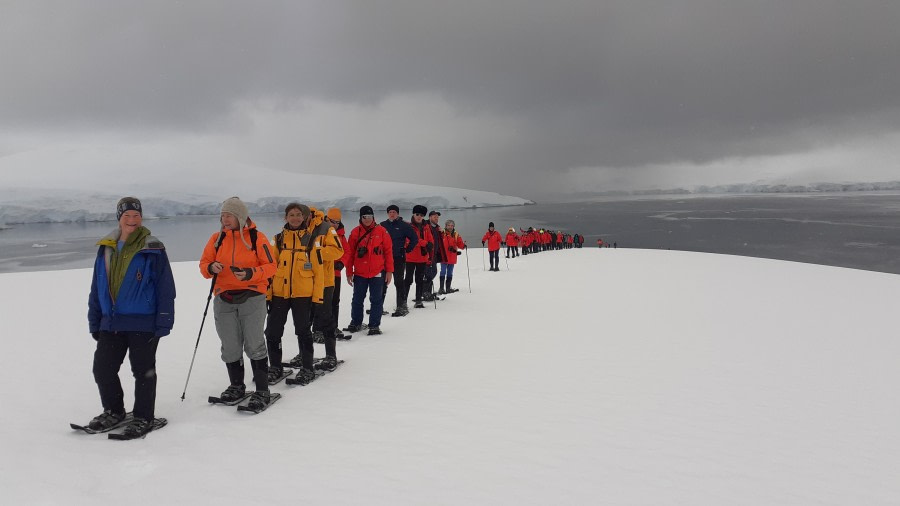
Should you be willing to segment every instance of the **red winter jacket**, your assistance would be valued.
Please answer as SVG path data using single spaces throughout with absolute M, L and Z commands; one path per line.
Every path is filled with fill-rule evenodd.
M 355 275 L 365 278 L 373 278 L 379 276 L 382 271 L 394 273 L 392 249 L 392 239 L 385 228 L 373 221 L 372 226 L 367 229 L 360 224 L 352 230 L 348 243 L 347 254 L 343 257 L 349 280 Z M 359 253 L 360 246 L 367 249 L 361 257 Z
M 421 224 L 416 224 L 414 220 L 410 223 L 418 238 L 418 242 L 411 252 L 406 253 L 406 262 L 411 263 L 432 263 L 434 247 L 434 240 L 433 235 L 427 222 L 423 220 Z
M 495 230 L 489 230 L 482 238 L 482 242 L 487 241 L 488 251 L 498 251 L 501 246 L 502 239 L 499 233 Z
M 508 232 L 506 235 L 506 245 L 514 247 L 518 246 L 519 241 L 519 237 L 514 231 L 512 232 Z
M 446 264 L 450 264 L 455 265 L 457 262 L 457 258 L 461 250 L 467 248 L 461 236 L 454 231 L 454 235 L 451 235 L 445 230 L 442 234 L 443 243 L 447 252 L 447 259 Z

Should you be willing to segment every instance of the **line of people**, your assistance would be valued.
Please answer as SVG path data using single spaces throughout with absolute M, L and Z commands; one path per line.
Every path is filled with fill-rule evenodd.
M 342 272 L 353 289 L 350 322 L 345 330 L 352 333 L 367 329 L 369 335 L 379 335 L 388 286 L 394 281 L 397 303 L 391 316 L 402 317 L 409 314 L 407 303 L 414 284 L 414 308 L 424 308 L 424 302 L 458 291 L 453 287 L 454 271 L 459 255 L 468 247 L 450 219 L 440 226 L 441 213 L 416 204 L 409 222 L 404 221 L 396 205 L 387 206 L 387 220 L 377 223 L 371 206 L 360 208 L 358 224 L 347 237 L 340 209 L 333 208 L 325 212 L 294 201 L 285 207 L 283 228 L 270 241 L 251 219 L 246 204 L 235 196 L 222 203 L 219 229 L 211 235 L 204 248 L 198 265 L 202 277 L 211 280 L 210 299 L 214 296 L 213 313 L 229 384 L 219 399 L 231 402 L 246 397 L 244 354 L 249 358 L 254 390 L 247 405 L 254 411 L 265 407 L 272 401 L 269 387 L 297 368 L 296 381 L 303 385 L 316 378 L 316 369 L 333 370 L 338 365 L 336 339 L 345 338 L 338 326 Z M 104 411 L 87 425 L 92 430 L 106 430 L 125 421 L 124 396 L 118 373 L 127 353 L 135 381 L 133 418 L 125 428 L 126 437 L 139 437 L 153 429 L 157 378 L 155 360 L 159 339 L 169 334 L 174 324 L 175 282 L 164 245 L 142 223 L 142 203 L 135 197 L 124 197 L 116 205 L 117 228 L 98 242 L 88 306 L 89 331 L 97 343 L 92 367 Z M 572 246 L 577 236 L 531 228 L 520 235 L 511 227 L 503 239 L 492 222 L 481 240 L 491 255 L 491 271 L 499 271 L 500 245 L 507 245 L 507 257 L 517 258 L 520 242 L 523 254 Z M 283 363 L 283 336 L 289 312 L 296 332 L 299 353 L 287 363 Z M 326 356 L 316 365 L 313 342 L 324 343 Z M 365 299 L 370 303 L 368 325 L 363 324 Z M 435 277 L 440 281 L 438 291 L 433 290 Z
M 220 229 L 209 237 L 199 263 L 200 274 L 211 281 L 215 327 L 221 343 L 221 354 L 230 383 L 219 399 L 229 402 L 246 396 L 244 354 L 250 359 L 251 376 L 255 387 L 247 406 L 257 410 L 271 402 L 269 384 L 285 377 L 282 336 L 290 312 L 297 337 L 299 353 L 286 364 L 298 370 L 296 379 L 303 385 L 316 378 L 315 368 L 332 370 L 337 366 L 336 339 L 344 337 L 338 327 L 342 269 L 352 290 L 350 333 L 368 328 L 368 335 L 379 335 L 384 297 L 396 271 L 403 276 L 396 280 L 397 304 L 393 316 L 406 316 L 409 291 L 415 283 L 415 307 L 424 307 L 423 301 L 434 299 L 433 281 L 440 263 L 440 294 L 456 292 L 452 285 L 457 256 L 467 247 L 451 219 L 439 226 L 440 212 L 433 210 L 425 221 L 426 207 L 416 205 L 410 223 L 403 222 L 396 205 L 388 206 L 388 219 L 377 225 L 371 206 L 362 206 L 358 223 L 347 240 L 339 209 L 320 210 L 295 202 L 285 206 L 285 224 L 271 242 L 250 218 L 247 206 L 236 196 L 223 201 L 220 217 Z M 143 226 L 141 201 L 127 196 L 116 203 L 117 228 L 99 241 L 89 297 L 89 331 L 97 343 L 92 367 L 104 410 L 87 425 L 91 430 L 105 430 L 125 421 L 124 396 L 118 373 L 127 352 L 135 382 L 134 417 L 125 428 L 125 435 L 138 438 L 151 430 L 155 415 L 156 377 L 155 357 L 159 339 L 170 333 L 174 323 L 175 283 L 164 245 Z M 313 341 L 325 343 L 325 357 L 314 366 Z M 362 324 L 365 298 L 371 302 L 368 326 Z

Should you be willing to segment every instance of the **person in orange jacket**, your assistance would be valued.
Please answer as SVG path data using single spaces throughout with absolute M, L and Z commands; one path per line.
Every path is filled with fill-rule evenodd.
M 338 208 L 330 208 L 326 214 L 325 220 L 333 227 L 341 244 L 344 253 L 341 258 L 334 262 L 334 279 L 335 277 L 334 291 L 332 296 L 331 317 L 331 333 L 338 339 L 342 339 L 346 337 L 338 329 L 338 321 L 340 305 L 341 279 L 341 272 L 344 268 L 344 256 L 346 256 L 348 248 L 348 242 L 346 238 L 344 225 L 341 220 L 342 217 L 341 212 Z M 328 331 L 326 328 L 325 332 L 327 335 Z
M 519 256 L 518 247 L 520 237 L 515 231 L 514 227 L 510 227 L 506 235 L 506 244 L 507 248 L 506 253 L 506 258 L 514 258 Z
M 440 286 L 439 294 L 447 294 L 459 291 L 452 288 L 453 273 L 458 256 L 462 250 L 467 247 L 461 236 L 455 229 L 455 224 L 454 220 L 447 220 L 441 236 L 447 256 L 446 260 L 442 262 L 439 276 Z
M 322 301 L 313 303 L 313 341 L 325 344 L 325 357 L 314 367 L 331 372 L 337 367 L 336 346 L 333 328 L 332 301 L 337 283 L 331 275 L 334 270 L 335 263 L 341 261 L 344 253 L 343 245 L 336 231 L 323 212 L 311 207 L 311 219 L 308 232 L 314 235 L 314 254 L 317 261 L 322 263 L 324 288 Z
M 484 246 L 487 241 L 490 263 L 490 270 L 497 272 L 499 271 L 499 252 L 501 245 L 502 239 L 499 233 L 495 230 L 493 222 L 490 221 L 488 230 L 482 238 L 482 245 Z
M 254 222 L 250 219 L 247 207 L 237 196 L 223 201 L 220 219 L 221 231 L 212 234 L 204 249 L 199 265 L 201 274 L 208 279 L 213 278 L 215 326 L 222 344 L 221 356 L 227 367 L 230 385 L 219 397 L 226 401 L 235 401 L 245 396 L 243 353 L 249 356 L 256 390 L 251 397 L 249 406 L 253 409 L 263 409 L 271 400 L 268 385 L 267 349 L 263 329 L 267 314 L 266 294 L 270 279 L 276 272 L 275 258 L 265 235 L 257 230 Z
M 383 284 L 390 284 L 394 271 L 392 247 L 392 238 L 384 227 L 375 222 L 373 209 L 369 206 L 363 206 L 360 210 L 360 224 L 351 231 L 347 253 L 343 256 L 348 283 L 354 288 L 351 309 L 351 323 L 345 330 L 352 333 L 362 329 L 363 307 L 367 292 L 371 303 L 368 328 L 368 335 L 377 335 L 382 334 L 380 327 L 383 305 Z

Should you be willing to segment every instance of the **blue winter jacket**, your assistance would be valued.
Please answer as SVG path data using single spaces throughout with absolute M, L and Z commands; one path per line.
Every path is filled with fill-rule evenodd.
M 419 238 L 409 223 L 403 221 L 402 217 L 398 217 L 395 221 L 386 220 L 380 223 L 388 232 L 392 238 L 393 254 L 394 258 L 405 258 L 405 254 L 411 252 L 418 242 Z M 409 243 L 405 244 L 407 238 Z
M 143 249 L 136 253 L 130 262 L 116 300 L 112 299 L 110 292 L 107 265 L 109 258 L 106 251 L 109 246 L 100 246 L 94 266 L 88 311 L 89 331 L 93 333 L 100 331 L 124 331 L 153 332 L 154 336 L 161 337 L 169 334 L 174 324 L 174 301 L 176 294 L 174 280 L 168 258 L 163 245 L 158 239 L 148 235 Z

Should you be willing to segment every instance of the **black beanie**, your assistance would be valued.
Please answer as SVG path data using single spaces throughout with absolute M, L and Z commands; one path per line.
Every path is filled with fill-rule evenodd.
M 361 206 L 359 214 L 360 214 L 360 218 L 365 215 L 373 215 L 374 217 L 374 213 L 373 208 L 367 205 L 365 206 Z
M 425 206 L 419 205 L 415 205 L 413 209 L 413 214 L 417 214 L 426 215 L 428 210 Z
M 387 207 L 387 212 L 394 211 L 398 212 L 399 214 L 399 207 L 396 205 L 392 204 Z
M 489 228 L 493 228 L 495 227 L 494 222 L 490 222 L 489 224 Z
M 142 209 L 141 202 L 137 198 L 133 197 L 124 197 L 118 201 L 116 209 L 116 216 L 117 222 L 124 213 L 129 210 L 136 210 L 142 217 Z

